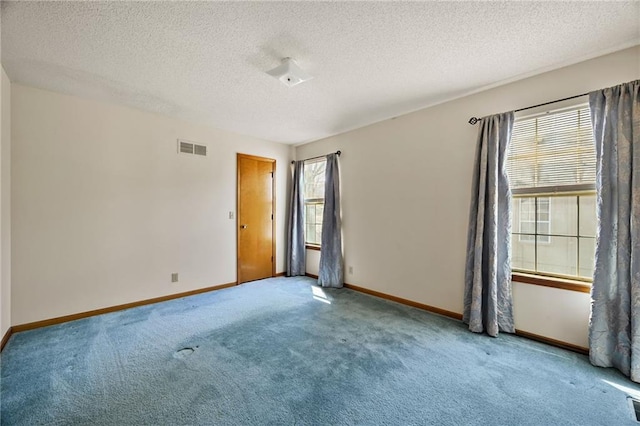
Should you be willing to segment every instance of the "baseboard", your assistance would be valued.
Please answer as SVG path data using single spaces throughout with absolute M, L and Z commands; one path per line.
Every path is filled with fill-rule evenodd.
M 346 283 L 345 282 L 344 287 L 363 293 L 371 295 L 395 302 L 414 307 L 434 313 L 452 318 L 458 320 L 462 320 L 462 315 L 458 313 L 446 310 L 399 297 L 361 287 Z
M 59 317 L 23 324 L 12 326 L 12 333 L 20 332 L 67 322 L 94 316 L 128 309 L 150 304 L 157 303 L 180 298 L 208 292 L 230 287 L 235 286 L 236 282 L 224 284 L 165 296 L 119 305 Z
M 286 275 L 286 272 L 282 272 L 275 274 L 274 277 L 282 277 Z
M 346 283 L 345 282 L 344 287 L 360 292 L 414 307 L 462 321 L 462 314 L 446 310 L 399 297 Z M 516 330 L 516 335 L 533 340 L 582 354 L 589 355 L 589 349 L 581 346 L 558 340 L 539 335 L 521 330 Z M 307 273 L 306 276 L 317 279 L 317 275 Z
M 20 332 L 53 325 L 98 315 L 109 313 L 180 298 L 236 286 L 236 282 L 219 285 L 160 297 L 94 310 L 13 326 L 8 329 L 0 342 L 0 351 L 2 351 L 13 333 Z M 351 284 L 345 283 L 343 287 L 356 291 L 417 308 L 462 321 L 461 314 L 384 293 Z M 516 329 L 516 335 L 526 338 L 586 355 L 590 354 L 589 349 L 581 346 Z M 306 276 L 317 279 L 317 275 L 306 273 Z M 285 276 L 284 272 L 274 275 L 278 277 Z
M 0 342 L 0 352 L 2 351 L 13 333 L 13 327 L 9 327 L 7 331 Z
M 516 335 L 532 340 L 538 341 L 549 345 L 558 347 L 575 352 L 585 355 L 589 355 L 589 350 L 588 348 L 566 342 L 550 338 L 532 333 L 516 329 Z
M 425 310 L 434 313 L 459 320 L 462 320 L 462 315 L 457 313 L 421 303 L 391 295 L 373 290 L 347 283 L 344 283 L 344 287 L 352 290 L 371 295 L 388 300 Z M 307 273 L 305 275 L 312 278 L 317 279 L 318 275 Z

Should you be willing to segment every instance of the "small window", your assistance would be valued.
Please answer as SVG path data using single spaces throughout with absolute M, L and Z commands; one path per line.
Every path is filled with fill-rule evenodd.
M 555 277 L 591 281 L 593 272 L 595 253 L 596 214 L 595 203 L 595 146 L 588 107 L 584 106 L 517 120 L 514 124 L 511 145 L 507 160 L 507 170 L 513 195 L 512 208 L 513 217 L 512 240 L 512 267 L 514 271 Z
M 324 193 L 325 181 L 326 159 L 305 161 L 304 166 L 304 188 L 305 210 L 305 244 L 319 246 L 321 242 L 322 225 L 324 206 Z

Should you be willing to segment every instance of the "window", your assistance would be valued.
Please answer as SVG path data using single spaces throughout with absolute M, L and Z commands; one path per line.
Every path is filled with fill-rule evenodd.
M 320 245 L 324 204 L 324 195 L 326 159 L 305 161 L 304 166 L 304 185 L 305 219 L 305 242 L 309 245 Z
M 550 243 L 549 236 L 544 234 L 549 234 L 550 230 L 550 201 L 549 197 L 529 198 L 519 198 L 519 242 L 535 242 L 535 233 L 542 234 L 539 242 Z M 536 208 L 538 209 L 536 213 Z
M 507 160 L 507 170 L 513 195 L 512 267 L 514 271 L 586 281 L 591 281 L 594 265 L 596 220 L 595 201 L 595 184 L 596 162 L 593 134 L 588 107 L 582 106 L 517 120 L 514 124 L 511 145 Z

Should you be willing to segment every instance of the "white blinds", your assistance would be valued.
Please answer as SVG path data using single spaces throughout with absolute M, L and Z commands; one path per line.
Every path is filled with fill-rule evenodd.
M 595 144 L 588 105 L 577 109 L 550 113 L 543 116 L 515 121 L 507 164 L 507 170 L 513 194 L 542 193 L 590 190 L 595 189 L 596 163 Z

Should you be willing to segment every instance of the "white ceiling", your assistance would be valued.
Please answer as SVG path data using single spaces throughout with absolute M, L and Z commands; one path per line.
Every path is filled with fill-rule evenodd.
M 640 2 L 553 2 L 197 2 L 136 3 L 132 2 L 2 2 L 2 63 L 12 81 L 60 92 L 122 104 L 268 140 L 293 144 L 315 140 L 399 115 L 507 81 L 511 81 L 640 43 Z M 288 55 L 315 79 L 289 89 L 264 72 L 274 67 Z

